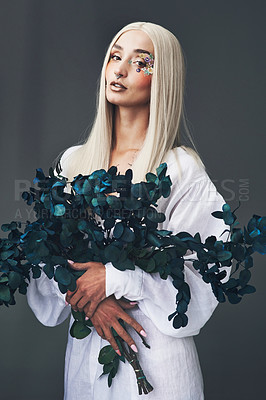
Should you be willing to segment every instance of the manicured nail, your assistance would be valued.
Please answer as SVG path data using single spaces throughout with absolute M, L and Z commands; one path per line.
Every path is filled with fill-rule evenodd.
M 85 319 L 85 321 L 88 321 L 89 319 L 90 318 L 86 316 Z
M 140 333 L 143 337 L 147 337 L 147 333 L 143 330 L 141 330 Z
M 138 352 L 137 347 L 136 348 L 135 344 L 133 344 L 130 346 L 132 350 L 136 353 Z
M 68 263 L 72 265 L 73 263 L 74 265 L 74 261 L 70 260 L 67 260 Z
M 121 355 L 121 353 L 119 349 L 114 351 L 119 355 L 120 357 Z
M 132 301 L 134 302 L 130 302 L 130 305 L 137 305 L 139 303 L 136 301 Z

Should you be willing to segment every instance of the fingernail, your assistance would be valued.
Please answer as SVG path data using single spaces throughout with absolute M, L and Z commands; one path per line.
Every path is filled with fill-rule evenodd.
M 147 333 L 143 330 L 141 330 L 140 333 L 142 336 L 147 337 Z
M 89 319 L 90 318 L 86 316 L 85 319 L 85 321 L 88 321 Z
M 70 304 L 65 300 L 65 304 L 66 306 Z
M 136 353 L 138 352 L 137 347 L 136 348 L 135 344 L 133 344 L 130 346 L 132 350 Z
M 74 261 L 70 260 L 67 260 L 68 263 L 72 265 L 73 263 L 74 265 Z
M 132 301 L 134 302 L 130 302 L 130 305 L 137 305 L 139 303 L 136 301 Z
M 120 350 L 115 350 L 116 353 L 120 356 L 121 356 L 121 354 Z

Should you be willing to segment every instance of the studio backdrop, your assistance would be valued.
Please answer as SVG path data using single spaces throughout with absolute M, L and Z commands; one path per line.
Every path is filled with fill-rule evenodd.
M 209 0 L 143 1 L 35 0 L 0 0 L 0 7 L 0 146 L 1 179 L 0 224 L 15 220 L 23 222 L 31 218 L 30 209 L 21 200 L 21 193 L 30 186 L 35 175 L 35 168 L 42 167 L 47 173 L 54 160 L 63 150 L 85 138 L 94 118 L 97 84 L 104 56 L 111 38 L 122 26 L 135 21 L 148 21 L 160 24 L 174 33 L 180 41 L 186 60 L 186 92 L 185 99 L 187 122 L 208 173 L 219 191 L 233 209 L 242 202 L 237 214 L 241 225 L 246 224 L 253 214 L 266 215 L 265 188 L 265 136 L 264 132 L 265 68 L 265 2 L 244 0 L 224 1 Z M 240 400 L 261 399 L 265 394 L 265 286 L 266 278 L 265 257 L 256 254 L 251 284 L 257 288 L 256 294 L 248 295 L 237 305 L 221 304 L 196 339 L 205 383 L 206 400 Z M 0 334 L 0 400 L 62 400 L 64 353 L 69 322 L 55 328 L 44 327 L 36 319 L 27 305 L 25 296 L 17 295 L 17 305 L 0 308 L 1 325 Z

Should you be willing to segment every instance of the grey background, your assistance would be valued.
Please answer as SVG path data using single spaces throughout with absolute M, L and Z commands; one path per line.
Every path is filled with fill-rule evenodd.
M 39 0 L 0 0 L 0 149 L 1 177 L 0 222 L 4 223 L 14 219 L 27 220 L 27 209 L 18 199 L 17 184 L 21 187 L 33 178 L 37 167 L 47 170 L 57 155 L 82 137 L 92 122 L 94 114 L 96 84 L 106 49 L 113 35 L 127 23 L 140 20 L 158 23 L 172 31 L 181 42 L 187 61 L 186 106 L 189 124 L 209 174 L 226 200 L 235 208 L 241 195 L 243 200 L 238 215 L 242 225 L 254 214 L 265 215 L 265 142 L 264 133 L 265 53 L 265 1 L 184 1 L 137 1 Z M 265 257 L 256 254 L 252 282 L 258 288 L 256 293 L 247 297 L 238 305 L 221 305 L 196 339 L 206 386 L 206 400 L 246 400 L 263 397 L 265 392 Z M 17 297 L 17 305 L 9 308 L 1 307 L 0 350 L 0 400 L 26 400 L 63 399 L 63 363 L 67 329 L 66 323 L 56 328 L 44 328 L 36 319 L 27 306 L 24 296 Z

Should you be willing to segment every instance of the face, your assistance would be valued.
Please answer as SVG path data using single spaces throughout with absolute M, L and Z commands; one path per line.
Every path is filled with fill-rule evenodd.
M 109 102 L 118 106 L 131 107 L 136 107 L 149 104 L 150 98 L 151 78 L 152 80 L 154 50 L 152 42 L 148 35 L 144 32 L 139 30 L 131 30 L 122 34 L 116 42 L 111 50 L 110 59 L 106 68 L 105 78 L 106 80 L 106 97 Z

